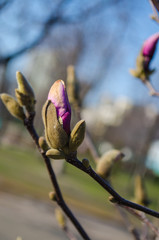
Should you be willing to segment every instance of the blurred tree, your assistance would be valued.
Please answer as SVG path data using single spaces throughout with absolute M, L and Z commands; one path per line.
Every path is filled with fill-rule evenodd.
M 99 81 L 103 80 L 111 67 L 111 65 L 114 69 L 117 59 L 117 54 L 120 50 L 120 42 L 124 37 L 128 24 L 131 19 L 131 7 L 135 4 L 124 0 L 116 1 L 96 0 L 92 1 L 84 0 L 81 5 L 81 1 L 63 0 L 57 0 L 53 1 L 49 0 L 44 1 L 38 0 L 32 1 L 6 0 L 0 2 L 0 33 L 1 31 L 0 39 L 1 43 L 0 48 L 0 66 L 2 70 L 0 73 L 0 92 L 8 92 L 13 91 L 13 81 L 10 80 L 16 78 L 10 74 L 15 61 L 19 59 L 19 65 L 21 66 L 24 59 L 28 58 L 28 62 L 23 64 L 27 70 L 26 78 L 29 74 L 32 80 L 40 71 L 42 76 L 46 70 L 42 74 L 42 70 L 47 64 L 51 68 L 52 66 L 53 71 L 49 73 L 50 78 L 43 78 L 47 88 L 48 82 L 52 82 L 51 78 L 55 80 L 55 78 L 65 78 L 66 71 L 66 67 L 69 63 L 75 65 L 78 79 L 82 81 L 87 81 L 96 87 Z M 36 70 L 35 63 L 31 59 L 33 55 L 35 60 L 35 51 L 31 51 L 38 47 L 37 53 L 41 59 L 41 63 Z M 47 52 L 54 55 L 54 63 L 50 62 L 49 56 L 47 62 L 45 56 Z M 5 115 L 4 110 L 0 102 L 0 118 L 3 113 L 3 120 Z M 35 80 L 38 82 L 41 96 L 45 94 L 40 85 L 40 80 Z M 28 70 L 31 65 L 32 70 Z M 52 75 L 54 70 L 54 76 Z

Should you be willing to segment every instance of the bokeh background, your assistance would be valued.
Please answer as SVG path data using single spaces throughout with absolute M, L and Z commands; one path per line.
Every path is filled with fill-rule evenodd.
M 134 196 L 134 181 L 136 173 L 144 177 L 149 198 L 151 203 L 150 207 L 157 209 L 159 205 L 157 197 L 159 176 L 159 133 L 158 129 L 159 118 L 158 111 L 159 101 L 158 97 L 150 97 L 147 89 L 139 80 L 132 77 L 129 73 L 129 69 L 135 67 L 135 62 L 144 40 L 159 30 L 158 24 L 149 17 L 153 12 L 149 0 L 136 1 L 112 0 L 75 1 L 71 0 L 36 0 L 32 1 L 8 0 L 0 0 L 0 93 L 4 92 L 14 95 L 14 90 L 17 86 L 15 74 L 17 70 L 22 72 L 34 88 L 37 102 L 36 109 L 35 125 L 39 134 L 44 135 L 41 117 L 41 109 L 47 97 L 47 92 L 55 80 L 60 79 L 67 80 L 67 66 L 74 65 L 76 77 L 79 83 L 82 106 L 81 116 L 85 119 L 92 139 L 101 155 L 106 151 L 112 148 L 120 149 L 126 155 L 123 162 L 115 166 L 112 175 L 112 180 L 116 190 L 131 200 Z M 28 196 L 33 198 L 47 201 L 47 193 L 51 188 L 45 168 L 28 135 L 20 122 L 12 118 L 0 101 L 0 191 L 15 194 Z M 65 164 L 54 162 L 55 168 L 64 192 L 71 205 L 85 210 L 94 216 L 116 220 L 120 222 L 120 218 L 112 213 L 110 206 L 105 206 L 105 195 L 93 182 L 77 170 Z M 156 71 L 152 77 L 152 82 L 158 92 L 159 90 L 158 75 L 159 55 L 157 50 L 151 65 Z M 87 156 L 91 161 L 91 155 L 84 142 L 79 151 L 80 157 Z

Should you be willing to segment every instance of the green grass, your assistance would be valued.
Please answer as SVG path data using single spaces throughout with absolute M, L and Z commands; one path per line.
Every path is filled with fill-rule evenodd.
M 32 197 L 41 199 L 48 200 L 48 192 L 52 190 L 52 187 L 43 160 L 38 152 L 34 150 L 25 150 L 14 147 L 8 147 L 0 146 L 0 190 L 23 195 L 28 195 Z M 113 207 L 108 200 L 109 194 L 104 191 L 97 183 L 86 174 L 75 168 L 75 167 L 65 163 L 64 173 L 57 177 L 60 184 L 63 193 L 68 203 L 82 209 L 89 211 L 93 213 L 104 217 L 117 218 L 118 214 L 113 215 L 114 211 Z M 114 187 L 120 194 L 128 199 L 132 199 L 133 195 L 133 181 L 131 176 L 123 171 L 118 167 L 113 173 L 112 182 Z M 158 206 L 157 191 L 158 193 L 158 184 L 153 179 L 149 179 L 146 183 L 147 189 L 152 201 L 152 205 L 150 206 L 157 210 Z

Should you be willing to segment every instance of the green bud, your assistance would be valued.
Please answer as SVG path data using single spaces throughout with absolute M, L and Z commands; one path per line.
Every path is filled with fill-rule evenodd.
M 15 239 L 17 240 L 21 240 L 23 239 L 19 236 Z
M 90 164 L 89 165 L 89 160 L 87 159 L 82 159 L 82 164 L 87 168 L 89 168 Z
M 17 72 L 16 75 L 18 85 L 18 89 L 15 89 L 15 94 L 18 101 L 21 106 L 25 106 L 28 111 L 31 112 L 29 111 L 34 111 L 35 102 L 35 98 L 33 90 L 30 84 L 29 83 L 22 74 L 23 73 Z
M 110 175 L 114 162 L 121 160 L 124 156 L 125 155 L 118 150 L 114 149 L 113 149 L 107 152 L 100 158 L 98 162 L 97 161 L 96 172 L 103 178 L 108 178 Z
M 49 191 L 49 196 L 50 200 L 56 201 L 56 193 L 51 191 L 50 193 Z
M 47 151 L 49 148 L 45 139 L 42 135 L 40 138 L 39 136 L 39 140 L 38 140 L 40 148 L 44 150 L 45 151 Z
M 65 157 L 64 153 L 63 152 L 56 149 L 50 148 L 52 149 L 50 149 L 46 152 L 46 156 L 50 157 L 48 158 L 59 159 L 64 159 Z
M 147 206 L 149 203 L 149 202 L 146 191 L 143 179 L 140 175 L 137 175 L 135 178 L 135 189 L 134 196 L 135 194 L 135 199 L 134 201 L 139 204 L 142 205 L 143 205 Z
M 108 196 L 110 197 L 108 198 L 110 202 L 115 203 L 119 202 L 112 196 Z
M 51 103 L 51 101 L 47 100 L 43 107 L 42 112 L 42 116 L 45 129 L 45 134 L 46 140 L 48 144 L 51 148 L 58 149 L 63 149 L 63 147 L 67 144 L 68 140 L 68 136 L 67 134 L 59 122 L 57 118 L 56 108 L 55 108 L 54 104 Z
M 0 96 L 3 102 L 7 109 L 10 113 L 12 115 L 17 118 L 21 120 L 24 120 L 25 118 L 24 110 L 23 109 L 15 99 L 10 95 L 4 93 L 3 92 Z
M 31 86 L 27 80 L 26 79 L 21 72 L 17 71 L 16 74 L 16 75 L 18 86 L 19 91 L 25 95 L 27 95 L 33 98 L 34 98 L 34 92 Z
M 55 214 L 57 221 L 60 226 L 60 227 L 65 228 L 66 226 L 66 219 L 62 211 L 60 210 L 62 209 L 56 208 L 55 210 Z
M 83 120 L 81 120 L 78 122 L 77 123 L 73 129 L 70 135 L 69 147 L 70 151 L 74 152 L 74 151 L 78 150 L 77 149 L 83 141 L 84 140 L 85 132 L 85 121 Z

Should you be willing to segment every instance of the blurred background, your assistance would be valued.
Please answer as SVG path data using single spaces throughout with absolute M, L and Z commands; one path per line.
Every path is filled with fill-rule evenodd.
M 113 170 L 112 179 L 115 189 L 131 200 L 134 196 L 134 181 L 136 173 L 144 177 L 148 195 L 151 203 L 150 207 L 157 209 L 159 204 L 156 194 L 158 190 L 159 174 L 159 99 L 155 97 L 150 97 L 146 88 L 139 80 L 132 77 L 129 73 L 129 69 L 135 67 L 135 62 L 144 40 L 159 30 L 158 24 L 149 17 L 153 12 L 148 0 L 135 1 L 117 0 L 95 0 L 91 1 L 85 0 L 81 1 L 65 0 L 36 0 L 32 1 L 8 0 L 0 0 L 0 93 L 4 92 L 14 95 L 14 90 L 17 86 L 15 74 L 17 70 L 22 72 L 32 85 L 35 92 L 37 102 L 36 109 L 35 126 L 40 135 L 44 135 L 41 117 L 41 109 L 47 97 L 48 90 L 56 79 L 66 80 L 67 74 L 67 67 L 72 64 L 75 68 L 75 72 L 80 88 L 80 96 L 82 100 L 82 116 L 85 120 L 92 139 L 100 155 L 109 149 L 116 148 L 124 152 L 126 156 L 121 164 L 116 164 Z M 10 116 L 0 101 L 0 191 L 47 200 L 48 192 L 51 188 L 45 168 L 39 155 L 36 151 L 28 134 L 20 122 Z M 54 165 L 65 195 L 73 206 L 86 210 L 90 213 L 100 217 L 119 220 L 119 216 L 114 216 L 110 210 L 111 206 L 105 206 L 105 195 L 101 189 L 83 174 L 62 162 L 57 164 L 55 160 Z M 159 92 L 158 76 L 159 55 L 158 50 L 152 62 L 152 67 L 157 68 L 152 77 L 152 83 Z M 84 142 L 79 151 L 80 157 L 88 157 L 91 161 L 91 155 Z

